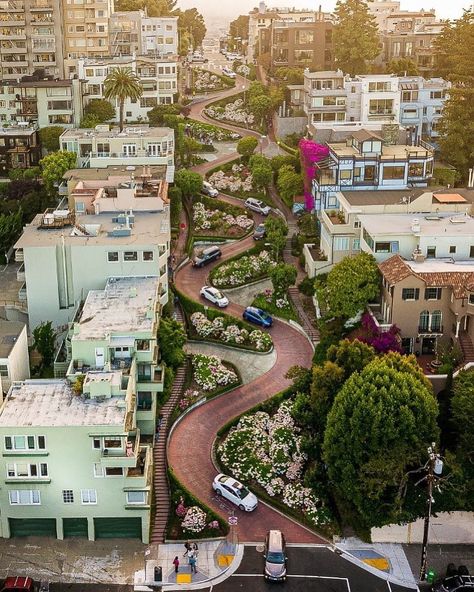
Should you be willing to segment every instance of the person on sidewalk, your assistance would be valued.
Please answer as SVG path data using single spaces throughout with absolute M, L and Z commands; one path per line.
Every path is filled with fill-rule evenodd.
M 186 557 L 191 550 L 192 549 L 191 544 L 189 541 L 186 541 L 184 545 L 185 547 L 185 554 L 184 552 L 183 557 Z
M 193 542 L 192 547 L 192 551 L 194 556 L 197 558 L 198 556 L 199 551 L 198 546 L 196 542 Z
M 179 569 L 179 564 L 180 564 L 178 556 L 176 556 L 173 561 L 172 563 L 173 563 L 175 569 L 175 573 L 178 573 Z
M 197 560 L 194 554 L 191 554 L 190 558 L 189 556 L 189 564 L 191 569 L 191 573 L 197 573 L 197 568 L 196 566 Z

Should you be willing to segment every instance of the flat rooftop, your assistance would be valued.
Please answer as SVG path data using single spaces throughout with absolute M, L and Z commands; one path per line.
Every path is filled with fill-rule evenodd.
M 373 236 L 388 235 L 407 235 L 426 236 L 461 237 L 469 237 L 474 235 L 474 218 L 458 213 L 444 213 L 436 214 L 433 213 L 424 215 L 402 214 L 367 214 L 358 216 L 362 226 L 367 232 Z M 412 228 L 415 219 L 419 224 L 419 230 L 415 232 Z
M 34 126 L 35 127 L 29 126 L 16 126 L 12 127 L 0 127 L 0 136 L 9 136 L 13 137 L 18 136 L 32 136 L 38 131 L 38 127 Z
M 105 400 L 89 399 L 76 395 L 67 380 L 54 380 L 30 380 L 14 384 L 6 398 L 0 410 L 0 426 L 4 427 L 69 426 L 87 426 L 110 425 L 123 426 L 126 414 L 126 408 L 123 397 L 113 397 Z
M 99 214 L 90 214 L 76 215 L 75 225 L 56 229 L 51 228 L 47 229 L 39 227 L 44 214 L 37 214 L 32 222 L 24 227 L 22 235 L 16 243 L 15 248 L 56 246 L 61 242 L 63 237 L 66 244 L 80 247 L 87 246 L 110 245 L 111 249 L 115 245 L 130 245 L 137 248 L 141 246 L 165 244 L 169 237 L 170 226 L 168 209 L 160 212 L 134 212 L 134 222 L 129 236 L 108 236 L 120 224 L 113 222 L 113 218 L 117 217 L 118 213 L 106 212 Z M 82 230 L 76 228 L 80 226 L 90 234 L 84 234 Z
M 156 294 L 159 283 L 159 278 L 155 276 L 151 277 L 132 277 L 110 278 L 104 290 L 93 290 L 88 293 L 80 319 L 74 326 L 72 340 L 99 340 L 104 339 L 117 333 L 121 335 L 145 332 L 149 332 L 153 329 L 154 316 L 153 312 L 156 301 Z
M 63 175 L 63 179 L 67 180 L 74 179 L 88 181 L 106 181 L 111 185 L 132 179 L 132 175 L 136 178 L 143 177 L 144 174 L 151 174 L 151 179 L 164 179 L 166 175 L 167 165 L 145 165 L 141 166 L 125 165 L 122 166 L 115 165 L 102 168 L 90 168 L 70 169 Z
M 382 152 L 380 156 L 381 160 L 403 159 L 408 157 L 408 155 L 416 155 L 422 158 L 433 156 L 433 151 L 424 148 L 420 146 L 404 145 L 400 145 L 396 145 L 382 146 Z M 339 157 L 369 158 L 367 154 L 361 154 L 359 150 L 342 142 L 340 143 L 329 143 L 329 148 Z M 375 157 L 379 157 L 378 153 Z
M 0 320 L 0 358 L 7 358 L 11 352 L 25 326 L 25 324 L 21 322 L 13 321 Z
M 372 191 L 368 190 L 362 191 L 343 191 L 342 193 L 347 202 L 352 206 L 379 205 L 388 205 L 404 203 L 404 198 L 408 199 L 412 202 L 422 195 L 428 193 L 433 193 L 432 203 L 457 205 L 456 204 L 474 203 L 474 190 L 462 188 L 450 189 L 430 187 L 428 188 L 397 190 L 382 190 Z
M 150 127 L 146 125 L 128 126 L 121 132 L 119 127 L 114 127 L 110 130 L 78 128 L 68 129 L 63 132 L 60 137 L 60 141 L 88 139 L 94 138 L 103 139 L 107 139 L 122 138 L 120 139 L 145 137 L 152 138 L 164 138 L 170 136 L 174 136 L 174 130 L 167 127 Z
M 425 262 L 417 262 L 410 260 L 406 260 L 405 262 L 415 273 L 420 274 L 423 278 L 423 274 L 432 273 L 474 273 L 474 262 L 470 260 L 462 261 L 455 261 L 448 259 L 431 259 L 425 259 Z

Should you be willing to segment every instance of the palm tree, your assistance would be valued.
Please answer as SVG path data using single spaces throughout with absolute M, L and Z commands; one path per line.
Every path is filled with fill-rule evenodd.
M 127 98 L 136 101 L 141 97 L 143 90 L 138 76 L 133 72 L 131 68 L 116 68 L 106 77 L 105 81 L 104 98 L 119 101 L 119 119 L 120 131 L 123 131 L 124 119 L 124 105 Z

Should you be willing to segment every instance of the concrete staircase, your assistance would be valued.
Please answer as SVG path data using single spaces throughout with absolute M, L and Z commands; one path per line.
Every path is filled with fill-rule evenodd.
M 466 331 L 461 331 L 459 334 L 459 344 L 463 353 L 464 357 L 464 364 L 471 362 L 474 362 L 474 346 L 471 339 L 469 335 Z
M 302 326 L 312 343 L 317 344 L 320 340 L 320 335 L 318 330 L 315 326 L 316 320 L 315 314 L 312 315 L 306 311 L 303 305 L 301 294 L 297 287 L 290 287 L 288 291 L 289 292 L 289 296 L 296 310 Z

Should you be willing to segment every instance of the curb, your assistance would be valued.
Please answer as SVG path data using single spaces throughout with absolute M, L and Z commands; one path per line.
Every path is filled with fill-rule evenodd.
M 271 354 L 275 350 L 274 345 L 272 339 L 272 346 L 268 351 L 264 352 L 259 351 L 231 345 L 207 340 L 193 339 L 188 338 L 186 342 L 191 343 L 213 345 L 220 348 L 229 349 L 235 351 L 252 354 L 256 354 L 262 356 Z

